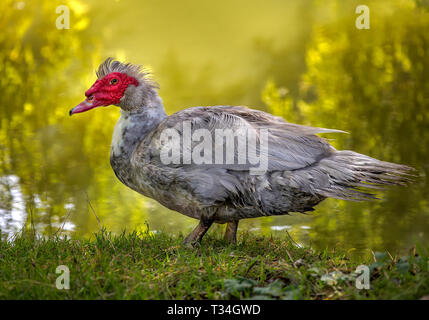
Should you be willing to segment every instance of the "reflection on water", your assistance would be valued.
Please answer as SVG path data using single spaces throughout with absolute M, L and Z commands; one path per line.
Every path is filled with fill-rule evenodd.
M 271 226 L 271 228 L 269 229 L 273 230 L 278 231 L 291 229 L 292 227 L 289 225 L 285 225 L 283 226 Z
M 196 1 L 187 0 L 179 6 L 173 1 L 112 1 L 70 2 L 71 30 L 56 30 L 56 1 L 7 1 L 1 2 L 0 80 L 0 230 L 9 236 L 22 229 L 33 227 L 41 234 L 69 234 L 75 237 L 88 237 L 102 225 L 116 233 L 124 229 L 145 229 L 146 221 L 152 230 L 171 233 L 188 232 L 196 222 L 131 191 L 117 181 L 109 164 L 109 149 L 112 130 L 119 113 L 116 107 L 102 108 L 70 119 L 66 112 L 82 99 L 84 92 L 95 78 L 92 70 L 108 55 L 147 65 L 154 70 L 168 113 L 193 105 L 246 104 L 277 114 L 292 122 L 346 130 L 352 135 L 333 134 L 329 137 L 337 148 L 355 150 L 381 159 L 416 166 L 421 176 L 411 188 L 391 188 L 378 202 L 354 203 L 329 199 L 320 204 L 315 212 L 305 215 L 299 214 L 242 221 L 241 228 L 251 232 L 286 236 L 287 231 L 298 243 L 320 248 L 340 247 L 366 253 L 368 249 L 402 251 L 417 241 L 429 243 L 428 169 L 429 119 L 429 48 L 429 9 L 417 1 L 379 1 L 371 6 L 371 30 L 359 31 L 355 28 L 354 1 L 329 0 L 323 4 L 312 1 L 218 1 L 207 6 Z
M 0 227 L 1 231 L 9 237 L 13 235 L 22 229 L 26 221 L 26 211 L 25 205 L 23 202 L 23 196 L 20 189 L 19 180 L 18 176 L 9 175 L 11 176 L 4 176 L 0 178 L 0 191 L 2 196 L 8 194 L 10 199 L 6 199 L 2 200 L 10 207 L 6 208 L 0 208 Z

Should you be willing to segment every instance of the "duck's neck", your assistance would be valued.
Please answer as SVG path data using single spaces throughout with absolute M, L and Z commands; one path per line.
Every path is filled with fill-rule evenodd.
M 159 97 L 158 97 L 134 110 L 128 111 L 121 109 L 121 115 L 115 127 L 113 134 L 111 148 L 111 158 L 124 161 L 129 161 L 132 153 L 140 142 L 143 140 L 146 135 L 159 125 L 159 123 L 167 117 L 165 110 Z

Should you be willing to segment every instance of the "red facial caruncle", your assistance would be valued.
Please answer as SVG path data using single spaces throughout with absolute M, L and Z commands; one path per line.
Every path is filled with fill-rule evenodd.
M 120 101 L 129 85 L 139 86 L 139 82 L 134 78 L 124 73 L 117 72 L 113 72 L 98 80 L 85 92 L 87 99 L 69 111 L 70 115 L 87 111 L 94 108 L 101 106 L 117 105 Z

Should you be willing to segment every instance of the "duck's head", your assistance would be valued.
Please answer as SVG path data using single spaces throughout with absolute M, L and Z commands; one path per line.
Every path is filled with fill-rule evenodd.
M 108 58 L 100 65 L 96 73 L 98 79 L 95 82 L 85 93 L 86 99 L 68 112 L 70 116 L 77 113 L 81 113 L 99 107 L 113 105 L 118 106 L 127 111 L 132 111 L 139 108 L 146 103 L 148 99 L 152 99 L 156 94 L 157 84 L 148 79 L 148 73 L 141 66 L 128 63 L 122 63 L 112 58 Z

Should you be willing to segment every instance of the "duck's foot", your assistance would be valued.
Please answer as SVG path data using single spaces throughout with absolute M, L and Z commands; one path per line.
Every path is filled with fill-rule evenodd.
M 235 244 L 237 241 L 237 231 L 239 219 L 235 221 L 229 222 L 227 223 L 226 230 L 224 236 L 224 240 L 230 243 Z
M 185 238 L 183 244 L 188 247 L 194 247 L 198 245 L 201 241 L 203 237 L 206 233 L 212 224 L 213 220 L 202 219 L 195 229 Z

